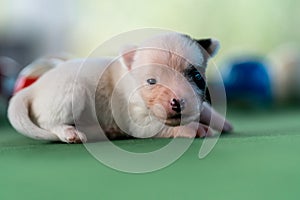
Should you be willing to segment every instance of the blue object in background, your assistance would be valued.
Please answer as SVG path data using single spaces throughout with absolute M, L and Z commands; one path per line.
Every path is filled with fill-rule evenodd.
M 273 101 L 273 96 L 271 78 L 265 63 L 261 59 L 253 58 L 246 58 L 242 59 L 237 59 L 230 62 L 230 64 L 223 69 L 222 74 L 226 92 L 228 102 L 240 104 L 252 107 L 253 106 L 269 106 Z

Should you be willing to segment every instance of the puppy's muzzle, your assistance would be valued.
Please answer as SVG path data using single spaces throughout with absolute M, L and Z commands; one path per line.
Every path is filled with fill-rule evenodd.
M 176 112 L 177 113 L 181 113 L 185 108 L 185 104 L 186 104 L 184 99 L 183 98 L 181 99 L 177 99 L 173 98 L 170 102 L 170 103 L 172 110 Z

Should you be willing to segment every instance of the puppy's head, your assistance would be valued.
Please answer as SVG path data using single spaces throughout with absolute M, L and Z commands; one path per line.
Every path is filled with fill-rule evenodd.
M 128 47 L 121 51 L 122 63 L 132 74 L 139 86 L 137 90 L 144 101 L 148 109 L 154 116 L 163 121 L 167 125 L 176 126 L 194 121 L 199 118 L 200 107 L 203 97 L 206 85 L 205 80 L 205 69 L 209 58 L 215 55 L 219 47 L 218 41 L 211 39 L 194 40 L 188 36 L 177 33 L 170 33 L 156 36 L 144 42 L 139 47 L 133 46 Z

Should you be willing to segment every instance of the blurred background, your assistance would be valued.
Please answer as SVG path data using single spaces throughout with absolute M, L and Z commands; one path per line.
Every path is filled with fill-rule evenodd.
M 224 68 L 224 77 L 229 97 L 236 101 L 236 97 L 241 96 L 241 91 L 247 91 L 246 95 L 252 92 L 257 93 L 265 101 L 270 102 L 272 98 L 278 99 L 290 95 L 283 92 L 296 82 L 288 83 L 281 77 L 289 77 L 293 73 L 282 75 L 288 70 L 282 70 L 283 66 L 292 65 L 293 70 L 298 67 L 299 56 L 298 52 L 300 39 L 300 1 L 294 0 L 277 1 L 267 0 L 220 0 L 216 1 L 204 0 L 181 0 L 163 1 L 159 0 L 143 1 L 132 0 L 126 1 L 114 0 L 0 0 L 0 54 L 1 94 L 3 101 L 7 101 L 11 93 L 14 81 L 21 68 L 27 65 L 37 58 L 46 54 L 57 54 L 57 52 L 67 52 L 77 57 L 85 57 L 101 43 L 117 34 L 135 29 L 147 27 L 154 27 L 172 30 L 188 34 L 195 38 L 213 37 L 220 40 L 222 48 L 214 60 L 217 65 Z M 257 69 L 250 81 L 264 80 L 256 86 L 262 90 L 245 84 L 241 86 L 240 81 L 246 81 L 244 76 L 256 70 L 248 70 L 249 67 Z M 232 79 L 238 81 L 233 83 Z
M 300 81 L 300 0 L 103 0 L 0 0 L 0 199 L 74 199 L 200 199 L 299 199 L 300 131 L 299 121 Z M 31 77 L 42 63 L 45 68 L 45 60 L 38 60 L 20 73 L 21 69 L 41 56 L 65 52 L 77 57 L 86 57 L 98 46 L 112 37 L 124 32 L 147 27 L 152 27 L 182 32 L 194 38 L 216 37 L 221 43 L 221 49 L 209 66 L 215 64 L 220 69 L 228 100 L 227 117 L 234 125 L 233 133 L 222 135 L 214 149 L 205 159 L 198 160 L 199 148 L 204 140 L 195 140 L 189 149 L 174 164 L 156 172 L 145 174 L 134 174 L 121 173 L 97 162 L 82 145 L 72 145 L 42 141 L 37 141 L 24 137 L 10 126 L 5 116 L 7 103 L 13 92 L 17 77 L 20 89 L 34 81 L 36 77 Z M 134 152 L 148 152 L 166 145 L 172 140 L 146 139 L 138 140 L 123 140 L 115 142 L 120 148 Z M 219 87 L 221 83 L 215 82 L 214 75 L 209 72 L 209 85 Z M 52 64 L 50 60 L 47 66 L 51 68 Z

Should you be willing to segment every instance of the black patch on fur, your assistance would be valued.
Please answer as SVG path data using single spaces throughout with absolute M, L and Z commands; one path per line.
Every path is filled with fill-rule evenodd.
M 190 66 L 186 68 L 184 72 L 184 76 L 186 77 L 188 81 L 193 82 L 195 83 L 200 90 L 205 91 L 206 87 L 206 81 L 204 77 L 202 75 L 196 68 L 195 66 L 191 65 Z
M 207 51 L 210 52 L 208 51 L 211 45 L 212 44 L 211 39 L 199 39 L 201 40 L 196 40 L 197 43 L 201 46 Z
M 206 80 L 204 79 L 200 80 L 199 82 L 199 80 L 195 82 L 199 89 L 203 91 L 204 91 L 204 93 L 203 100 L 211 104 L 211 97 L 209 91 L 207 87 Z M 207 38 L 208 39 L 201 39 L 197 40 L 192 38 L 188 35 L 184 34 L 182 34 L 182 36 L 194 42 L 195 42 L 208 52 L 209 49 L 212 43 L 211 39 Z M 194 82 L 192 75 L 195 71 L 196 69 L 196 67 L 192 65 L 191 65 L 187 68 L 185 69 L 184 74 L 189 81 L 193 81 Z
M 206 88 L 205 93 L 205 98 L 204 98 L 206 102 L 209 102 L 207 103 L 211 104 L 211 98 L 209 90 Z
M 192 41 L 197 43 L 199 45 L 209 53 L 210 53 L 209 47 L 210 49 L 212 42 L 213 41 L 209 38 L 203 39 L 199 39 L 199 40 L 191 38 L 189 35 L 183 34 L 182 35 L 182 36 Z

